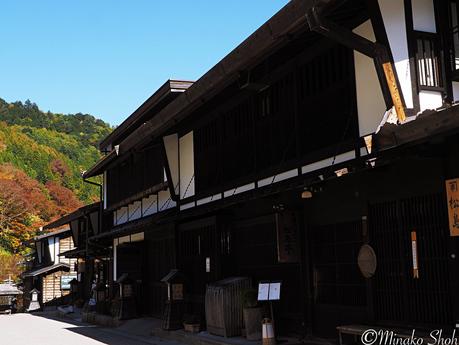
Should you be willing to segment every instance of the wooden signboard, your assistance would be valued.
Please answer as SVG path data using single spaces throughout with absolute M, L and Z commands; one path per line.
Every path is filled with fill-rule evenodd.
M 454 179 L 446 180 L 446 191 L 448 212 L 450 236 L 459 236 L 459 178 Z
M 283 263 L 294 263 L 299 262 L 300 256 L 299 245 L 299 241 L 296 221 L 294 212 L 288 211 L 283 211 L 276 214 L 277 239 L 278 247 L 278 262 Z
M 176 284 L 172 284 L 172 299 L 175 300 L 183 300 L 184 296 L 183 295 L 183 284 L 179 283 L 174 283 Z
M 413 274 L 413 278 L 418 279 L 419 279 L 419 273 L 418 254 L 417 239 L 417 235 L 416 231 L 412 231 L 411 233 L 412 249 L 412 254 Z

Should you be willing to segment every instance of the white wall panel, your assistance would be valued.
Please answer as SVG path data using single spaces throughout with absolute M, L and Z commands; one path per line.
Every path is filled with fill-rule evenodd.
M 58 255 L 60 252 L 60 244 L 59 237 L 54 237 L 54 263 L 56 264 L 60 262 L 60 257 Z
M 348 151 L 348 152 L 340 154 L 335 157 L 330 157 L 323 160 L 319 161 L 306 165 L 302 167 L 302 174 L 304 174 L 330 166 L 333 164 L 337 164 L 345 162 L 356 158 L 355 153 L 354 151 Z
M 433 0 L 412 0 L 413 24 L 414 30 L 427 32 L 436 33 L 436 28 L 434 8 Z
M 212 202 L 213 201 L 221 200 L 222 196 L 221 194 L 216 194 L 211 196 L 197 200 L 197 204 L 198 206 L 201 205 Z
M 404 5 L 404 0 L 379 0 L 380 8 L 393 57 L 396 71 L 407 108 L 413 108 L 413 98 L 411 76 L 409 61 L 408 47 L 406 29 Z
M 183 199 L 195 195 L 194 170 L 194 158 L 193 135 L 193 131 L 184 136 L 179 139 L 179 151 L 180 191 L 180 198 Z
M 385 112 L 386 108 L 373 60 L 370 58 L 358 52 L 354 51 L 356 85 L 359 131 L 361 137 L 369 134 L 374 133 L 382 118 Z M 370 40 L 375 41 L 373 30 L 369 20 L 355 29 L 354 32 Z
M 118 226 L 120 224 L 126 223 L 128 220 L 128 207 L 126 206 L 127 207 L 122 207 L 118 209 L 116 213 L 117 217 L 117 222 Z
M 175 193 L 179 196 L 179 177 L 180 179 L 179 170 L 179 143 L 177 134 L 173 134 L 162 138 L 164 142 L 165 147 L 168 164 L 171 172 L 172 181 L 167 182 L 171 182 L 175 189 Z
M 129 211 L 128 215 L 128 219 L 129 221 L 133 220 L 138 219 L 142 216 L 142 205 L 141 201 L 136 201 L 133 203 L 128 205 Z
M 131 234 L 130 237 L 130 241 L 132 242 L 136 242 L 143 241 L 144 239 L 144 232 L 140 232 L 140 233 Z
M 421 112 L 427 109 L 435 109 L 441 107 L 443 103 L 442 99 L 442 95 L 440 92 L 430 91 L 422 91 L 419 93 L 420 105 L 420 110 Z
M 224 196 L 225 198 L 228 197 L 242 193 L 247 191 L 252 190 L 255 188 L 255 183 L 250 183 L 245 185 L 237 187 L 233 189 L 228 190 L 224 192 Z
M 292 170 L 281 173 L 278 174 L 258 181 L 258 187 L 261 187 L 282 181 L 291 178 L 298 176 L 298 169 L 292 169 Z
M 170 198 L 170 194 L 169 190 L 165 190 L 167 191 L 160 191 L 158 194 L 158 212 L 160 212 L 173 207 L 177 204 Z
M 459 82 L 452 82 L 453 95 L 453 99 L 454 101 L 458 101 L 459 99 Z
M 54 262 L 55 256 L 55 250 L 54 237 L 50 237 L 47 239 L 48 243 L 48 247 L 50 255 L 51 260 Z
M 143 198 L 142 203 L 142 215 L 143 217 L 157 213 L 158 209 L 158 198 L 157 194 L 152 194 L 147 198 Z

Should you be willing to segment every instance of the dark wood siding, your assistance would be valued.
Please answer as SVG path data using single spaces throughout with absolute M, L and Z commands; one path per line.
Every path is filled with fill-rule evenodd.
M 355 147 L 358 133 L 353 56 L 352 51 L 342 46 L 330 44 L 329 48 L 289 65 L 287 59 L 284 71 L 258 92 L 251 92 L 240 90 L 217 107 L 218 110 L 205 110 L 194 130 L 195 172 L 197 194 L 203 193 L 207 190 L 230 187 L 256 176 L 273 174 L 290 169 L 306 162 L 317 160 L 350 150 Z M 266 67 L 264 77 L 271 75 Z
M 132 154 L 129 158 L 107 171 L 107 206 L 109 207 L 162 182 L 164 178 L 163 159 L 160 147 L 156 146 L 145 148 L 141 151 Z
M 174 224 L 170 225 L 166 225 L 152 231 L 145 232 L 145 238 L 147 249 L 147 263 L 148 285 L 148 292 L 147 296 L 148 302 L 148 314 L 161 318 L 167 295 L 166 285 L 160 280 L 167 275 L 171 269 L 176 268 L 175 253 L 175 247 Z

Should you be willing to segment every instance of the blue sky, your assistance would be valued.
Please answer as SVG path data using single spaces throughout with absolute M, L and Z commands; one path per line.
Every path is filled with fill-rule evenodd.
M 75 0 L 1 0 L 0 39 L 0 97 L 10 102 L 29 99 L 37 103 L 42 110 L 64 113 L 90 113 L 114 125 L 118 124 L 129 115 L 164 82 L 170 78 L 196 80 L 288 2 L 284 0 Z

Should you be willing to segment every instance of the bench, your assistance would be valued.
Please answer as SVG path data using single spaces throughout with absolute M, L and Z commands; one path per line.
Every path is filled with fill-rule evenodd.
M 361 339 L 357 339 L 358 336 L 362 336 L 366 331 L 371 330 L 375 331 L 375 335 L 379 332 L 393 332 L 394 337 L 403 338 L 410 338 L 412 335 L 413 329 L 386 328 L 378 326 L 364 325 L 347 325 L 335 327 L 337 328 L 339 339 L 339 345 L 344 345 L 343 340 L 343 335 L 347 334 L 353 336 L 356 343 Z M 416 334 L 415 337 L 424 339 L 423 343 L 426 344 L 429 342 L 426 340 L 432 341 L 432 338 L 429 337 L 428 334 L 422 334 L 420 331 L 419 334 Z M 380 342 L 378 341 L 374 344 L 379 344 Z

